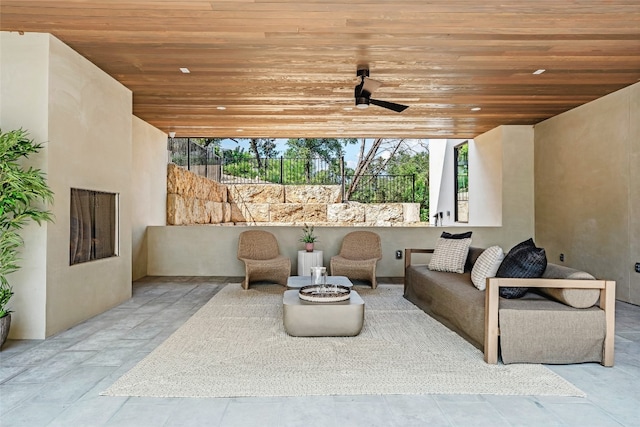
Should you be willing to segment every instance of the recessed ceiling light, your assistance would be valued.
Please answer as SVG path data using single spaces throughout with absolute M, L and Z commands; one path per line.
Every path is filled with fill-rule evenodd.
M 186 74 L 190 73 L 190 70 L 189 69 L 185 67 L 181 67 L 180 70 L 182 73 Z
M 547 70 L 543 69 L 539 69 L 533 72 L 534 75 L 539 75 L 545 72 Z
M 471 108 L 471 111 L 480 111 L 481 109 L 481 107 L 475 107 Z
M 217 109 L 220 110 L 226 110 L 226 107 L 224 106 L 218 106 Z

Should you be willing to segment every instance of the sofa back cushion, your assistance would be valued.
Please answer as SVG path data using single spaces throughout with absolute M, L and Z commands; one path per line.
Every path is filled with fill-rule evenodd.
M 475 263 L 480 255 L 484 252 L 485 248 L 481 248 L 472 246 L 469 249 L 469 250 L 465 265 L 465 271 L 469 271 L 470 272 L 472 270 Z
M 540 292 L 553 298 L 565 304 L 575 308 L 589 308 L 596 304 L 599 298 L 600 292 L 598 289 L 574 289 L 552 288 L 539 288 Z M 592 280 L 595 280 L 595 277 L 586 272 L 559 265 L 549 263 L 542 277 L 550 279 Z

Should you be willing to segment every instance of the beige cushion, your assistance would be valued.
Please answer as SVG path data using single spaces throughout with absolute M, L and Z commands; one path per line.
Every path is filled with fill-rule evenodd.
M 447 272 L 464 273 L 464 269 L 471 242 L 471 238 L 457 239 L 451 239 L 439 238 L 434 249 L 429 265 L 429 269 L 433 271 Z
M 565 304 L 575 308 L 589 308 L 596 304 L 599 298 L 600 292 L 598 289 L 574 289 L 552 288 L 539 288 L 541 292 Z M 595 280 L 595 277 L 586 272 L 555 264 L 549 263 L 542 277 L 552 279 L 590 280 Z
M 524 299 L 514 300 L 502 300 L 499 312 L 500 346 L 503 364 L 518 363 L 534 363 L 557 364 L 592 362 L 601 362 L 603 355 L 603 345 L 606 332 L 605 312 L 595 307 L 582 310 L 576 310 L 560 303 L 549 300 L 529 300 Z
M 494 277 L 501 263 L 504 258 L 504 254 L 502 248 L 498 246 L 491 246 L 482 252 L 482 253 L 477 259 L 473 266 L 471 273 L 471 278 L 475 287 L 480 290 L 485 290 L 486 286 L 486 279 L 489 277 Z

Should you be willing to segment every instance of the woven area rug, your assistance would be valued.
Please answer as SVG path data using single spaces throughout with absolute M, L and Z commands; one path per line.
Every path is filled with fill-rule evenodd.
M 358 337 L 290 337 L 284 330 L 282 318 L 282 303 L 283 287 L 274 285 L 259 285 L 246 291 L 237 284 L 228 284 L 177 331 L 102 394 L 113 396 L 184 397 L 282 396 L 385 394 L 472 394 L 584 396 L 583 392 L 544 366 L 535 364 L 487 365 L 479 350 L 404 299 L 401 285 L 381 285 L 375 290 L 362 287 L 355 288 L 365 301 L 365 325 Z

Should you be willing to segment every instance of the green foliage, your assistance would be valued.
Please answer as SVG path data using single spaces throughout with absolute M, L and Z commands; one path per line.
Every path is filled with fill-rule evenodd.
M 26 169 L 20 164 L 20 160 L 38 152 L 43 147 L 27 137 L 28 133 L 22 129 L 10 131 L 4 134 L 0 128 L 0 296 L 0 313 L 6 313 L 5 305 L 13 293 L 6 276 L 18 270 L 19 252 L 24 243 L 18 231 L 22 229 L 29 221 L 34 221 L 40 224 L 44 221 L 52 221 L 52 214 L 38 206 L 40 202 L 49 203 L 53 202 L 53 194 L 46 181 L 44 174 L 41 170 L 30 167 Z
M 288 148 L 286 152 L 286 157 L 310 159 L 316 157 L 320 158 L 328 162 L 332 161 L 344 156 L 345 152 L 344 147 L 348 144 L 353 144 L 358 143 L 356 139 L 315 138 L 292 138 L 287 141 Z
M 456 172 L 456 188 L 458 193 L 468 192 L 468 150 L 469 146 L 468 142 L 466 142 L 456 147 L 454 153 L 456 157 L 456 163 L 457 167 Z
M 388 174 L 401 175 L 415 175 L 415 202 L 420 204 L 420 221 L 429 221 L 429 153 L 425 151 L 414 154 L 406 153 L 398 154 L 388 161 L 387 168 Z M 409 189 L 404 191 L 411 191 Z
M 301 238 L 299 240 L 300 242 L 309 243 L 313 243 L 317 241 L 317 236 L 314 235 L 314 226 L 312 225 L 310 226 L 305 223 L 303 229 L 302 227 L 303 234 Z
M 267 182 L 291 184 L 335 184 L 341 180 L 339 159 L 345 154 L 345 147 L 349 144 L 358 144 L 358 139 L 293 138 L 287 141 L 287 148 L 284 159 L 265 156 L 259 160 L 239 147 L 232 151 L 228 150 L 224 151 L 224 174 Z M 396 145 L 388 157 L 378 156 L 362 171 L 364 175 L 374 175 L 378 178 L 363 177 L 357 189 L 351 196 L 351 200 L 367 203 L 387 201 L 413 201 L 420 204 L 420 221 L 429 221 L 428 203 L 429 199 L 429 155 L 427 151 L 415 153 L 411 147 Z M 255 148 L 263 149 L 270 140 L 257 140 L 252 140 L 251 152 L 255 155 Z M 354 170 L 344 167 L 347 184 L 354 175 Z M 415 176 L 415 199 L 413 191 L 411 176 Z
M 250 149 L 253 154 L 258 163 L 260 158 L 274 158 L 278 156 L 278 151 L 275 150 L 276 146 L 274 138 L 253 138 L 249 139 L 249 143 Z
M 339 175 L 339 165 L 338 160 L 345 155 L 345 145 L 358 143 L 356 139 L 314 138 L 292 138 L 287 141 L 288 148 L 285 153 L 285 157 L 298 159 L 301 167 L 297 167 L 290 169 L 288 182 L 315 184 L 330 183 L 334 181 L 328 177 Z M 315 159 L 321 159 L 323 165 L 330 164 L 330 169 L 325 171 L 317 170 L 318 163 Z
M 5 308 L 13 294 L 11 287 L 5 286 L 0 286 L 0 318 L 4 317 L 12 311 Z

